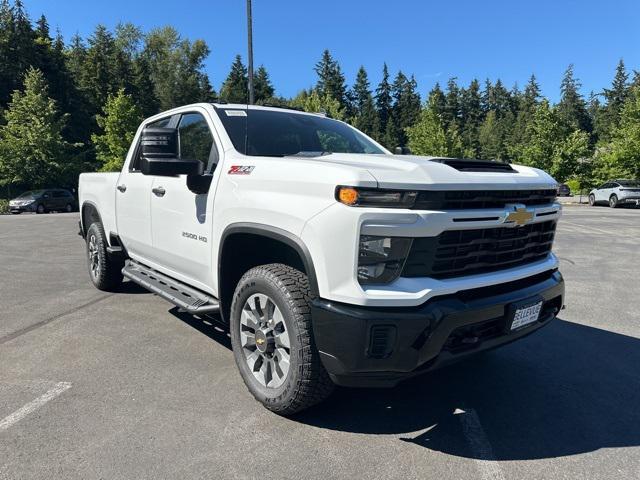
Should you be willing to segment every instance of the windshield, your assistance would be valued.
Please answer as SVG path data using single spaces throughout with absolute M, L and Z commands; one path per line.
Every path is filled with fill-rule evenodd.
M 39 197 L 43 192 L 43 190 L 37 190 L 33 191 L 28 191 L 21 194 L 20 196 L 16 197 L 17 199 L 32 198 Z
M 227 108 L 215 107 L 224 126 L 236 150 L 243 154 L 253 156 L 267 156 L 280 157 L 297 155 L 311 157 L 326 155 L 333 153 L 384 154 L 383 150 L 358 131 L 341 122 L 317 115 L 272 110 Z
M 640 180 L 620 180 L 618 183 L 623 187 L 627 187 L 640 188 Z

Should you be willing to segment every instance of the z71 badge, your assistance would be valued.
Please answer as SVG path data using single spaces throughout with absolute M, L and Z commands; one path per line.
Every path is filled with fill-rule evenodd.
M 254 168 L 254 166 L 253 166 L 232 165 L 228 172 L 229 175 L 250 175 Z

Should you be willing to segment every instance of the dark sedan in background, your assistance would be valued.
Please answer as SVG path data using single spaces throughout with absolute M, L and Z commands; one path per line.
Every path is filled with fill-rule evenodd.
M 28 191 L 9 201 L 9 209 L 11 213 L 16 214 L 24 212 L 34 212 L 40 214 L 53 211 L 71 212 L 77 210 L 77 201 L 73 194 L 67 190 L 61 189 L 44 189 L 38 190 Z

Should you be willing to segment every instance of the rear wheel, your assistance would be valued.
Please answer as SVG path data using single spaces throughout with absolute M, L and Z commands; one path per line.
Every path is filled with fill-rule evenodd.
M 314 341 L 309 304 L 310 298 L 307 276 L 294 268 L 281 264 L 270 264 L 251 269 L 242 278 L 237 286 L 232 303 L 230 319 L 231 340 L 237 366 L 246 385 L 255 398 L 267 408 L 281 415 L 291 415 L 320 402 L 329 396 L 333 389 L 333 384 L 322 364 Z
M 618 205 L 618 197 L 614 194 L 610 196 L 609 202 L 609 206 L 612 208 L 616 208 Z
M 595 196 L 592 194 L 590 194 L 588 198 L 589 204 L 591 206 L 595 206 Z
M 42 214 L 45 213 L 46 210 L 44 206 L 45 205 L 39 204 L 36 209 L 36 213 L 38 214 Z
M 73 206 L 71 204 L 67 204 L 65 208 L 65 210 L 67 213 L 71 213 L 73 210 Z
M 86 249 L 88 260 L 88 266 L 90 277 L 93 283 L 98 289 L 106 291 L 113 291 L 121 284 L 123 277 L 121 271 L 124 263 L 119 259 L 115 259 L 109 255 L 106 249 L 108 245 L 106 239 L 103 227 L 100 223 L 92 223 L 88 230 L 86 237 Z

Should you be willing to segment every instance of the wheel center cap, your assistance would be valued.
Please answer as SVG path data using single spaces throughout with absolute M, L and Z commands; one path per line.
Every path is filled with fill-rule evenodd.
M 267 350 L 268 346 L 268 342 L 267 338 L 265 334 L 262 330 L 256 330 L 255 335 L 255 340 L 257 348 L 261 353 L 265 353 Z

